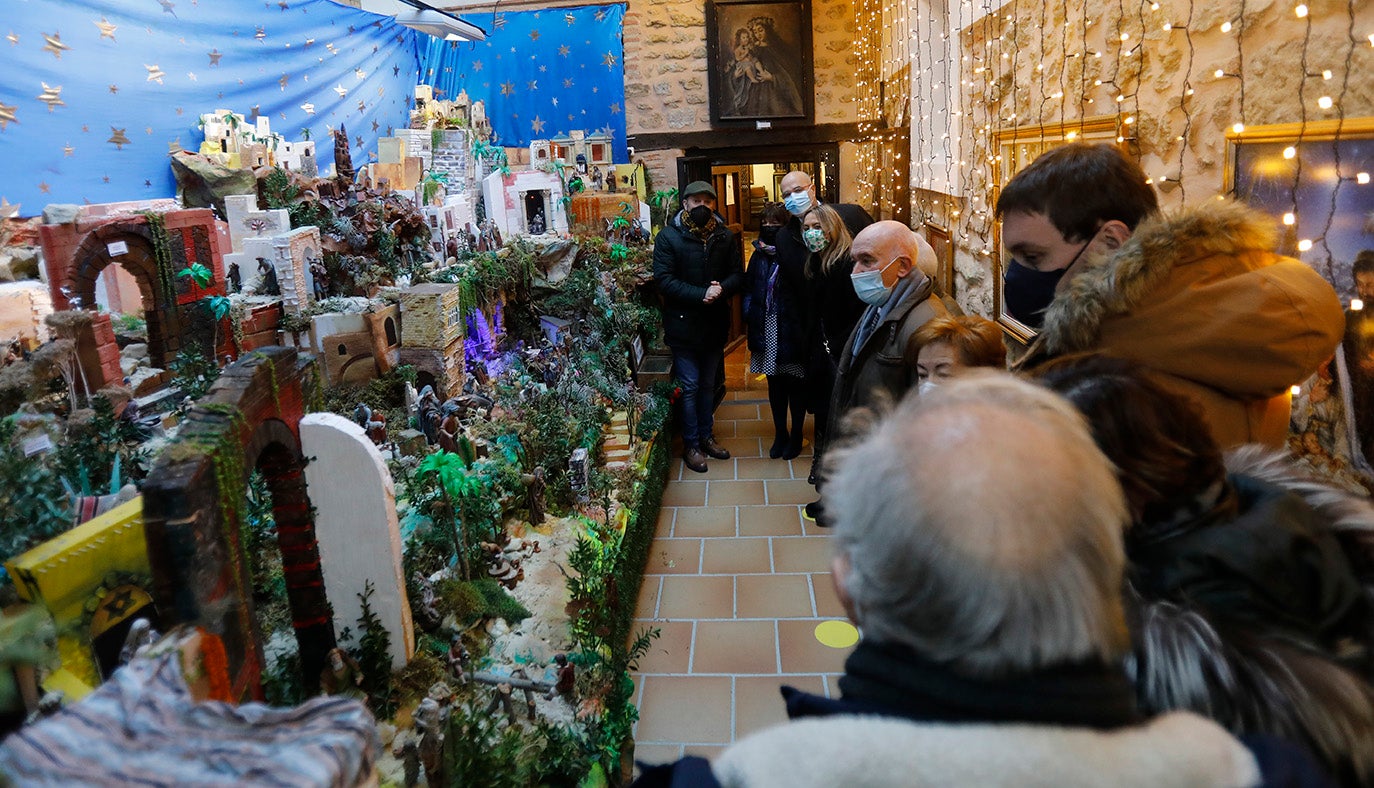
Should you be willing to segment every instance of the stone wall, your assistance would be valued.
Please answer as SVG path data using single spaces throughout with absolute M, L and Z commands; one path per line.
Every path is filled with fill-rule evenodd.
M 711 130 L 708 91 L 705 4 L 688 0 L 630 0 L 624 23 L 627 134 L 704 132 Z M 856 119 L 853 76 L 856 66 L 852 46 L 855 35 L 855 9 L 851 0 L 812 0 L 812 14 L 815 114 L 815 124 L 852 122 Z M 677 186 L 675 158 L 681 153 L 674 150 L 669 161 L 662 157 L 650 158 L 651 151 L 636 150 L 634 159 L 643 158 L 657 189 Z
M 1227 190 L 1227 133 L 1238 121 L 1246 126 L 1328 120 L 1374 117 L 1374 49 L 1366 38 L 1370 30 L 1355 24 L 1352 41 L 1345 4 L 1312 4 L 1309 18 L 1297 18 L 1292 4 L 1225 0 L 1210 4 L 1166 0 L 1156 9 L 1121 6 L 1105 0 L 1071 0 L 1064 6 L 1017 0 L 985 19 L 951 19 L 951 27 L 964 26 L 951 40 L 949 57 L 980 58 L 991 67 L 979 73 L 964 72 L 966 116 L 955 130 L 964 167 L 950 167 L 968 205 L 951 228 L 956 247 L 956 296 L 967 311 L 987 315 L 993 312 L 993 225 L 988 204 L 992 197 L 992 132 L 1019 126 L 1070 122 L 1120 112 L 1133 118 L 1126 136 L 1167 209 L 1215 198 Z M 944 124 L 921 125 L 922 116 L 938 118 L 947 105 L 928 80 L 913 96 L 912 161 L 936 154 Z M 1330 96 L 1339 103 L 1328 110 L 1317 105 L 1320 96 Z M 912 186 L 922 186 L 918 172 Z

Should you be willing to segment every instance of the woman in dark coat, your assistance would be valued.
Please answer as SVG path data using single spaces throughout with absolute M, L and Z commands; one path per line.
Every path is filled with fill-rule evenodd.
M 788 278 L 781 275 L 781 268 L 775 245 L 778 232 L 788 222 L 789 214 L 780 202 L 765 204 L 760 217 L 760 234 L 747 268 L 743 304 L 749 350 L 751 354 L 750 373 L 767 376 L 769 399 L 775 430 L 775 439 L 769 452 L 771 458 L 792 459 L 799 455 L 802 449 L 805 409 L 803 385 L 806 357 L 804 314 L 801 294 L 795 292 Z M 789 411 L 792 417 L 790 431 L 787 418 Z
M 806 407 L 815 415 L 815 444 L 809 481 L 814 484 L 820 458 L 825 449 L 825 426 L 828 422 L 836 368 L 845 345 L 866 306 L 856 295 L 850 278 L 854 265 L 850 252 L 852 237 L 839 213 L 829 205 L 817 204 L 802 216 L 803 241 L 811 252 L 801 276 L 806 292 L 806 337 L 808 357 L 804 386 Z

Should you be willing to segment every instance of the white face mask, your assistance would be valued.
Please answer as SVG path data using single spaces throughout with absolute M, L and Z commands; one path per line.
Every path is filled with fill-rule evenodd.
M 926 396 L 930 394 L 939 387 L 935 381 L 928 379 L 918 384 L 918 396 Z
M 787 194 L 784 198 L 784 207 L 793 215 L 799 217 L 805 214 L 812 206 L 812 201 L 809 190 Z

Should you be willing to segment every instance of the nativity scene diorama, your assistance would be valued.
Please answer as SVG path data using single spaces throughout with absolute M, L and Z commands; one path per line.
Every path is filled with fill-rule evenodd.
M 57 774 L 71 783 L 94 781 L 104 752 L 133 752 L 118 767 L 174 783 L 196 782 L 195 747 L 213 746 L 290 784 L 484 785 L 478 774 L 522 774 L 526 784 L 620 784 L 628 778 L 635 716 L 629 672 L 657 633 L 629 628 L 666 475 L 671 385 L 641 357 L 664 355 L 652 281 L 643 167 L 618 158 L 609 133 L 578 129 L 508 149 L 497 143 L 482 100 L 441 99 L 424 83 L 410 96 L 407 128 L 391 129 L 358 163 L 344 123 L 325 140 L 273 132 L 270 117 L 216 106 L 200 115 L 201 142 L 168 153 L 178 197 L 46 207 L 40 219 L 3 218 L 3 246 L 17 280 L 0 284 L 0 331 L 9 343 L 0 376 L 0 467 L 9 522 L 0 543 L 6 581 L 0 589 L 0 731 L 15 734 L 0 752 L 0 771 L 18 778 Z M 62 748 L 57 762 L 42 753 L 71 737 L 62 710 L 78 707 L 113 733 Z M 126 708 L 130 696 L 162 692 L 157 720 Z M 290 758 L 271 742 L 282 729 L 294 732 Z

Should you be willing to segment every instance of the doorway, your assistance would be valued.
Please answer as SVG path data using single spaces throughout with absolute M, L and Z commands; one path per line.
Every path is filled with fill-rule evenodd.
M 679 183 L 684 184 L 699 180 L 711 182 L 717 193 L 717 209 L 731 227 L 745 235 L 746 244 L 752 241 L 758 229 L 758 216 L 765 202 L 781 200 L 780 183 L 788 171 L 799 170 L 810 173 L 816 184 L 816 196 L 823 202 L 838 202 L 839 186 L 839 145 L 832 143 L 818 146 L 763 146 L 706 150 L 692 149 L 678 159 Z

